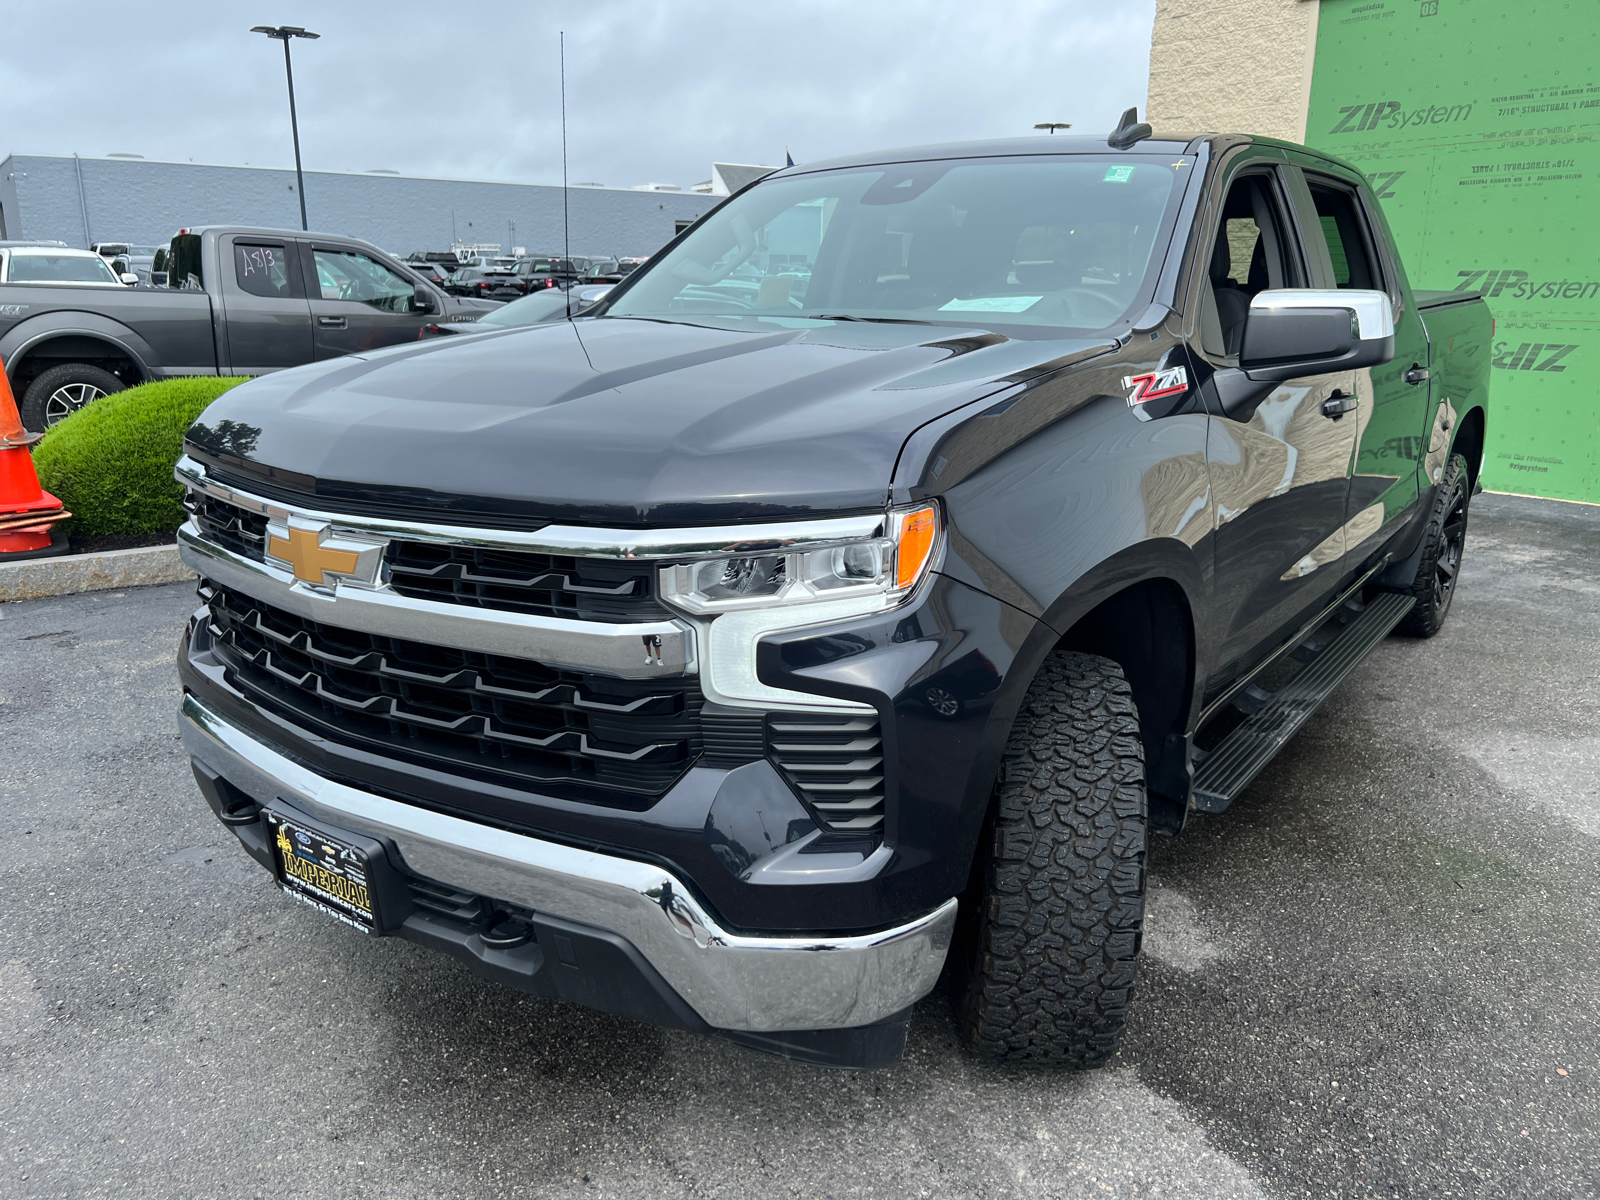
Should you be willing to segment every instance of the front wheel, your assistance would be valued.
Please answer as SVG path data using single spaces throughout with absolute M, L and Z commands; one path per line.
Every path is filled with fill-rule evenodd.
M 29 386 L 20 406 L 20 415 L 26 428 L 35 432 L 42 432 L 93 401 L 124 390 L 125 385 L 114 375 L 98 367 L 83 363 L 68 363 L 45 370 Z
M 1438 633 L 1447 616 L 1454 594 L 1463 557 L 1470 503 L 1470 473 L 1465 457 L 1457 453 L 1451 455 L 1439 484 L 1428 526 L 1424 533 L 1424 547 L 1417 573 L 1409 590 L 1416 598 L 1416 604 L 1395 630 L 1406 636 L 1429 638 Z
M 1147 805 L 1139 720 L 1128 683 L 1117 663 L 1091 654 L 1057 651 L 1046 662 L 1029 691 L 1006 748 L 996 787 L 995 808 L 977 866 L 983 880 L 964 920 L 966 978 L 959 994 L 959 1025 L 970 1048 L 987 1059 L 1081 1070 L 1101 1066 L 1114 1054 L 1127 1019 L 1142 933 Z

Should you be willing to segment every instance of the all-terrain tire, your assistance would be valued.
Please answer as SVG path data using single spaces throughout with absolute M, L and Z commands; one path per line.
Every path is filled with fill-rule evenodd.
M 126 386 L 115 375 L 98 367 L 84 363 L 68 363 L 48 369 L 35 378 L 24 395 L 19 411 L 24 426 L 30 431 L 41 432 L 92 401 L 124 390 Z
M 1439 484 L 1423 540 L 1423 550 L 1417 573 L 1409 590 L 1416 598 L 1416 604 L 1396 627 L 1396 633 L 1417 638 L 1430 638 L 1440 630 L 1448 614 L 1463 557 L 1471 494 L 1470 472 L 1465 457 L 1454 452 L 1449 459 Z
M 980 853 L 982 882 L 964 920 L 966 977 L 958 993 L 958 1021 L 969 1048 L 983 1057 L 1022 1064 L 1082 1069 L 1101 1066 L 1115 1053 L 1132 998 L 1144 909 L 1147 802 L 1139 721 L 1128 683 L 1116 662 L 1086 653 L 1058 651 L 1048 659 L 1031 687 L 1006 747 L 996 786 L 995 806 Z

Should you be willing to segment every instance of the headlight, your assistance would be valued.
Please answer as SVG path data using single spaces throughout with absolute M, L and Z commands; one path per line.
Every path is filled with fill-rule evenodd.
M 887 607 L 917 584 L 933 560 L 939 533 L 938 507 L 926 504 L 915 509 L 890 511 L 878 536 L 802 551 L 786 551 L 779 545 L 664 568 L 660 574 L 663 598 L 691 612 L 708 614 L 879 596 Z

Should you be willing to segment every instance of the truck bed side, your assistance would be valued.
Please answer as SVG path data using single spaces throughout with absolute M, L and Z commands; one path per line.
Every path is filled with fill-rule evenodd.
M 216 374 L 217 362 L 211 299 L 205 292 L 159 289 L 66 288 L 21 284 L 0 285 L 0 354 L 15 388 L 60 361 L 102 362 L 123 359 L 135 367 L 135 379 L 180 375 Z
M 1429 336 L 1434 413 L 1434 441 L 1439 448 L 1452 443 L 1466 455 L 1475 483 L 1481 470 L 1487 417 L 1494 320 L 1481 293 L 1420 291 L 1413 293 Z M 1444 463 L 1431 445 L 1424 485 L 1436 482 L 1436 472 Z

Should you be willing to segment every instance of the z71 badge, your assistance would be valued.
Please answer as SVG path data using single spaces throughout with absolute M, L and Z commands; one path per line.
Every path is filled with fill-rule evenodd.
M 1143 374 L 1123 377 L 1122 386 L 1128 389 L 1128 403 L 1132 406 L 1152 400 L 1183 393 L 1188 390 L 1186 367 L 1180 366 Z

